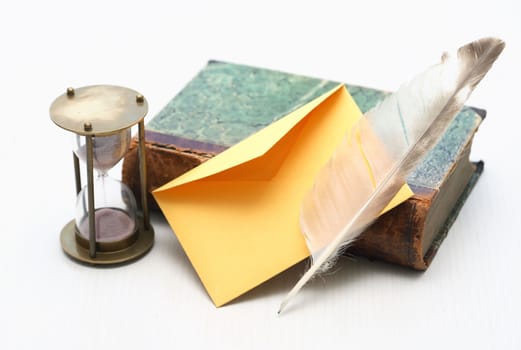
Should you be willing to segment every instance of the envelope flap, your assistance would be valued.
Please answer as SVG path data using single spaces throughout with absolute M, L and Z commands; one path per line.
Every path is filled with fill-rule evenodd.
M 333 89 L 282 118 L 237 144 L 224 151 L 217 157 L 212 158 L 186 173 L 155 190 L 154 193 L 163 191 L 208 177 L 225 171 L 260 157 L 266 153 L 284 137 L 303 119 L 313 110 L 339 90 L 344 85 L 339 85 Z

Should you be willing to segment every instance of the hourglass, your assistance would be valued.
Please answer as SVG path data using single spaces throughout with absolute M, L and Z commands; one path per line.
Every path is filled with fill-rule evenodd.
M 146 174 L 144 136 L 144 118 L 148 109 L 148 104 L 142 95 L 128 88 L 106 85 L 84 87 L 76 89 L 68 88 L 66 93 L 60 96 L 51 104 L 50 111 L 51 119 L 59 126 L 74 133 L 74 142 L 73 153 L 77 200 L 76 205 L 76 217 L 63 228 L 60 236 L 62 247 L 66 254 L 79 261 L 96 265 L 117 264 L 135 259 L 146 253 L 153 246 L 154 232 L 149 221 L 146 191 Z M 138 209 L 133 193 L 125 184 L 108 176 L 108 172 L 121 160 L 130 146 L 131 138 L 131 127 L 138 123 L 138 148 L 140 168 L 141 198 L 141 210 Z M 80 159 L 86 164 L 87 184 L 82 188 L 80 172 Z M 94 181 L 94 169 L 98 178 Z

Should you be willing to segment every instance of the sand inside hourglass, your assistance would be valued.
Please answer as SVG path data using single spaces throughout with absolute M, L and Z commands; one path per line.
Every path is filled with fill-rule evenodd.
M 133 234 L 135 230 L 135 221 L 131 218 L 122 210 L 111 208 L 96 209 L 95 214 L 96 242 L 115 242 L 126 238 Z M 85 239 L 89 239 L 89 225 L 88 216 L 79 224 L 79 231 Z

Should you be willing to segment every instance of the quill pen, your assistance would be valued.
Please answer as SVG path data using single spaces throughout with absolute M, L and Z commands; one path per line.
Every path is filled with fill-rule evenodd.
M 430 67 L 365 114 L 337 148 L 331 158 L 315 179 L 313 187 L 306 196 L 301 207 L 300 224 L 314 262 L 281 303 L 278 313 L 282 312 L 292 297 L 316 274 L 332 266 L 342 249 L 347 246 L 374 221 L 405 182 L 407 176 L 438 141 L 476 86 L 481 80 L 504 48 L 504 42 L 495 38 L 484 38 L 460 47 L 454 55 L 443 54 L 441 63 Z

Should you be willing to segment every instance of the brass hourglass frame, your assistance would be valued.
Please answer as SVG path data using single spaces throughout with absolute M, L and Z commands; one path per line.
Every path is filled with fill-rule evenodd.
M 53 102 L 50 108 L 50 113 L 52 121 L 62 128 L 85 138 L 86 154 L 89 236 L 87 247 L 80 236 L 74 219 L 65 225 L 61 232 L 60 238 L 62 247 L 66 254 L 80 262 L 96 265 L 104 265 L 117 264 L 133 260 L 145 254 L 151 249 L 154 239 L 154 231 L 150 224 L 149 210 L 147 203 L 147 191 L 144 118 L 148 111 L 148 104 L 144 96 L 133 90 L 123 87 L 108 85 L 95 85 L 76 89 L 70 88 Z M 137 238 L 127 239 L 102 247 L 100 242 L 96 242 L 94 187 L 94 151 L 93 142 L 94 138 L 115 135 L 130 128 L 138 123 L 138 151 L 141 201 L 141 215 L 136 212 Z M 80 170 L 80 162 L 77 154 L 73 152 L 76 194 L 78 195 L 82 189 Z

